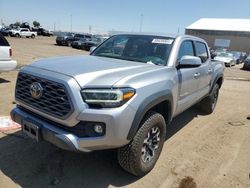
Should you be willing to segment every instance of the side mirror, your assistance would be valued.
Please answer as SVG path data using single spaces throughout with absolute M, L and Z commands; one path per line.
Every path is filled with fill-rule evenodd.
M 90 53 L 92 53 L 96 48 L 96 46 L 92 46 L 90 49 Z
M 198 66 L 202 65 L 201 59 L 198 57 L 188 55 L 184 55 L 186 56 L 183 56 L 179 62 L 178 61 L 177 68 L 191 68 L 200 67 Z

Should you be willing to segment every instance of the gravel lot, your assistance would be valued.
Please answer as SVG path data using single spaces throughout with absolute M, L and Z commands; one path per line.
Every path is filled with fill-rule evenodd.
M 246 188 L 250 187 L 250 120 L 245 119 L 250 113 L 250 72 L 241 70 L 242 65 L 238 65 L 232 68 L 227 68 L 225 72 L 225 80 L 220 92 L 218 104 L 214 113 L 208 116 L 201 115 L 193 108 L 188 110 L 176 118 L 174 120 L 168 128 L 167 138 L 161 155 L 157 164 L 151 173 L 141 178 L 136 178 L 123 171 L 116 162 L 116 151 L 102 151 L 85 154 L 64 151 L 48 143 L 44 142 L 37 144 L 26 138 L 22 137 L 20 130 L 13 132 L 0 132 L 0 187 L 98 187 L 102 188 L 111 187 L 143 187 L 182 188 L 186 187 L 191 188 L 232 188 L 239 187 Z M 87 54 L 87 52 L 66 47 L 55 46 L 55 38 L 39 38 L 33 39 L 6 38 L 11 44 L 14 54 L 13 58 L 18 61 L 19 67 L 28 64 L 37 59 L 53 56 L 61 56 L 79 54 Z M 0 116 L 8 115 L 13 106 L 14 90 L 17 71 L 0 74 Z

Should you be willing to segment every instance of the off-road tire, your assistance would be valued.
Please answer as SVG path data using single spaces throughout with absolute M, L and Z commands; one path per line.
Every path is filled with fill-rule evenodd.
M 214 110 L 216 106 L 218 100 L 219 92 L 219 85 L 217 84 L 215 84 L 210 94 L 200 102 L 198 106 L 200 111 L 205 114 L 211 114 Z
M 15 38 L 16 37 L 20 38 L 21 37 L 20 34 L 16 33 L 18 34 L 15 34 Z
M 166 132 L 166 125 L 164 117 L 160 114 L 156 112 L 152 111 L 148 113 L 147 114 L 141 123 L 141 127 L 140 127 L 132 141 L 127 145 L 123 147 L 118 149 L 118 161 L 121 167 L 128 172 L 136 176 L 142 176 L 146 174 L 152 170 L 156 163 L 159 157 L 165 140 Z M 142 149 L 144 145 L 144 141 L 150 131 L 156 127 L 158 127 L 160 131 L 159 138 L 160 136 L 159 146 L 157 150 L 155 150 L 155 152 L 154 157 L 150 160 L 152 161 L 144 162 L 142 159 Z
M 35 37 L 34 33 L 33 35 L 32 33 L 31 38 L 34 39 Z

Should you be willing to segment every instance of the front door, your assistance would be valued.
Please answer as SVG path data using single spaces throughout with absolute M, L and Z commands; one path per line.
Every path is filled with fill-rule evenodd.
M 178 78 L 179 79 L 178 98 L 177 106 L 175 114 L 176 115 L 182 112 L 191 106 L 197 101 L 196 96 L 198 90 L 199 82 L 199 67 L 195 67 L 197 68 L 181 68 L 177 70 Z M 179 61 L 183 56 L 188 55 L 195 56 L 194 48 L 194 44 L 192 40 L 186 40 L 182 42 L 178 55 L 177 61 Z

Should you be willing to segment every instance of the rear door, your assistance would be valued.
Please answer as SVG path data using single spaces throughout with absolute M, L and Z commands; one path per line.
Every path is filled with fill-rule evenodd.
M 10 60 L 11 49 L 9 44 L 7 40 L 6 40 L 2 34 L 0 34 L 0 61 Z
M 209 93 L 212 76 L 213 71 L 211 63 L 209 56 L 208 50 L 206 44 L 203 42 L 197 41 L 195 42 L 196 56 L 200 58 L 202 62 L 202 64 L 199 68 L 200 77 L 198 90 L 199 90 L 197 94 L 199 97 L 200 98 L 204 97 L 204 96 Z
M 180 113 L 185 110 L 191 106 L 197 101 L 196 96 L 197 98 L 196 94 L 198 90 L 199 81 L 199 77 L 196 76 L 197 73 L 199 73 L 199 67 L 194 67 L 196 68 L 183 68 L 177 69 L 177 71 L 179 82 L 179 86 L 178 90 L 179 92 L 178 97 L 178 101 L 176 111 L 176 115 Z M 183 56 L 188 55 L 195 56 L 194 42 L 191 40 L 186 40 L 182 42 L 179 50 L 178 55 L 177 61 L 181 61 L 180 60 Z

